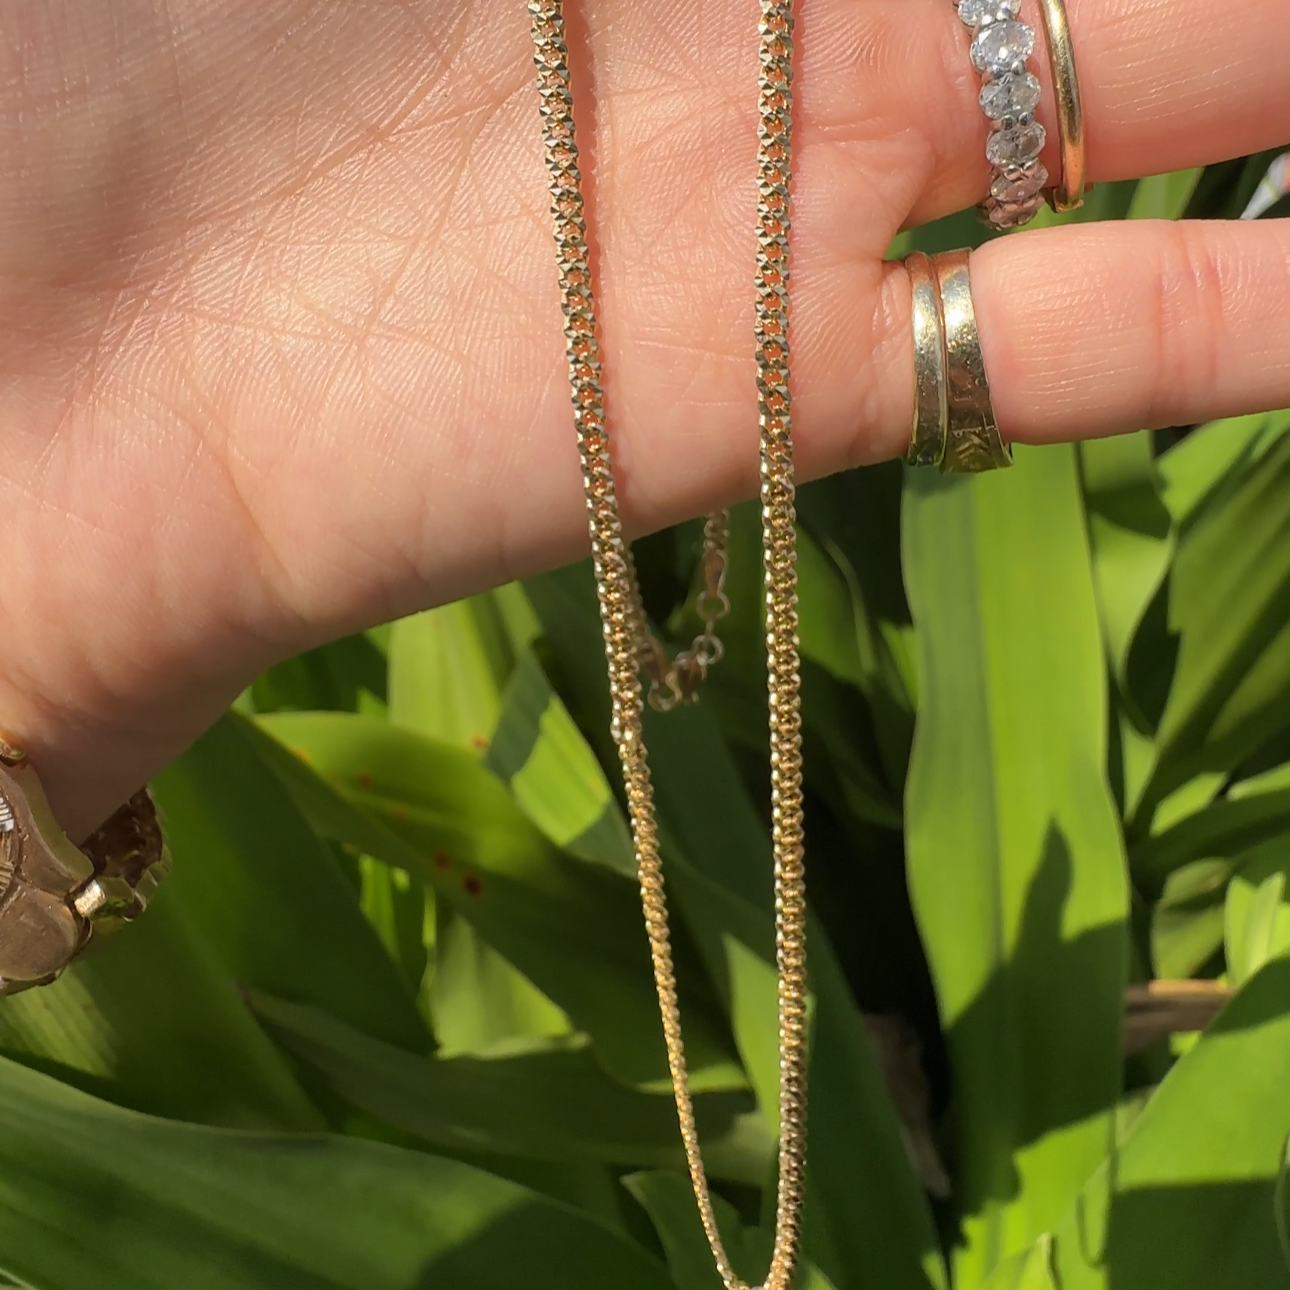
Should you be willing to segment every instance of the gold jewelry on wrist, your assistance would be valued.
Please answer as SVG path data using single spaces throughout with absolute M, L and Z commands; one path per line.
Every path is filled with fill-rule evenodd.
M 55 822 L 38 777 L 21 749 L 8 737 L 0 737 L 0 996 L 51 982 L 89 946 L 140 914 L 172 865 L 156 809 L 146 789 L 137 793 L 78 849 Z
M 937 283 L 946 345 L 948 400 L 947 446 L 941 468 L 944 473 L 975 473 L 1012 465 L 1012 453 L 1001 437 L 994 414 L 971 293 L 968 250 L 943 253 L 931 258 Z
M 915 404 L 912 436 L 906 459 L 909 465 L 924 466 L 940 465 L 946 452 L 948 421 L 948 399 L 945 339 L 937 286 L 929 257 L 921 252 L 913 252 L 904 259 L 911 286 L 911 320 L 914 343 Z
M 1086 189 L 1085 174 L 1085 142 L 1082 100 L 1065 0 L 1037 0 L 1046 29 L 1052 68 L 1062 160 L 1061 184 L 1046 190 L 1052 209 L 1058 212 L 1078 210 L 1083 204 Z

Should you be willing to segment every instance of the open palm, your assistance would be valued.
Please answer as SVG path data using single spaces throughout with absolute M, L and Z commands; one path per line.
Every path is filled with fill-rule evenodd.
M 4 327 L 0 491 L 6 532 L 0 720 L 26 738 L 69 830 L 81 834 L 196 735 L 261 666 L 323 639 L 577 556 L 585 543 L 525 9 L 521 0 L 171 0 L 4 1 L 0 129 L 0 316 Z M 753 0 L 587 2 L 570 15 L 605 341 L 607 399 L 627 523 L 640 532 L 754 492 L 756 473 L 752 308 L 756 50 Z M 948 0 L 802 0 L 799 15 L 794 307 L 799 468 L 807 476 L 898 454 L 908 435 L 912 399 L 907 284 L 883 256 L 895 232 L 976 202 L 987 188 L 983 122 L 963 30 Z M 1290 228 L 1266 225 L 1119 225 L 1048 230 L 991 243 L 973 261 L 977 303 L 1002 431 L 1015 440 L 1070 438 L 1277 406 L 1290 400 Z M 1290 24 L 1285 0 L 1070 0 L 1088 119 L 1090 178 L 1105 181 L 1211 162 L 1290 139 L 1284 67 Z M 1052 122 L 1051 77 L 1041 48 L 1042 120 Z

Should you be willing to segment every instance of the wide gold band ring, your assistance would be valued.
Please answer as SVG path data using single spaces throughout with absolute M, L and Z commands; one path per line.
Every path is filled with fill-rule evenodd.
M 913 432 L 906 460 L 913 465 L 939 464 L 942 473 L 976 473 L 1012 465 L 1012 453 L 1000 434 L 994 412 L 971 292 L 968 251 L 961 250 L 931 256 L 915 253 L 905 260 L 912 288 L 911 317 L 914 338 L 915 404 Z
M 1065 0 L 1039 0 L 1039 6 L 1046 29 L 1052 67 L 1062 163 L 1061 183 L 1048 190 L 1047 195 L 1054 210 L 1060 212 L 1076 210 L 1083 205 L 1086 183 L 1085 137 L 1082 102 L 1073 43 L 1070 32 Z

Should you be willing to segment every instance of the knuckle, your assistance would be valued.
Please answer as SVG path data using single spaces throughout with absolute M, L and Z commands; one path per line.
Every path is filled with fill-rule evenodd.
M 1151 326 L 1154 348 L 1154 379 L 1151 411 L 1154 424 L 1168 423 L 1184 415 L 1180 410 L 1194 402 L 1196 393 L 1215 387 L 1221 376 L 1228 332 L 1225 302 L 1229 275 L 1221 245 L 1213 228 L 1164 223 L 1151 275 Z

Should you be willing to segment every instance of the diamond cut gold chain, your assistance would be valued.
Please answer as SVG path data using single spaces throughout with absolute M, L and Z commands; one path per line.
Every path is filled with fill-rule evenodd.
M 721 653 L 713 628 L 725 609 L 725 516 L 708 518 L 699 611 L 706 629 L 670 670 L 647 632 L 632 557 L 619 519 L 606 421 L 562 0 L 529 0 L 575 424 L 589 518 L 593 562 L 605 640 L 612 705 L 612 733 L 618 748 L 634 840 L 644 913 L 682 1141 L 703 1225 L 726 1290 L 750 1290 L 733 1269 L 719 1234 L 701 1153 L 687 1071 L 651 782 L 642 728 L 641 670 L 651 677 L 651 702 L 663 709 L 692 696 L 696 683 Z M 788 1290 L 798 1258 L 805 1179 L 808 1046 L 806 936 L 794 487 L 789 388 L 789 241 L 792 87 L 792 0 L 760 0 L 758 170 L 755 333 L 759 414 L 771 767 L 779 1039 L 779 1165 L 774 1248 L 763 1290 Z

